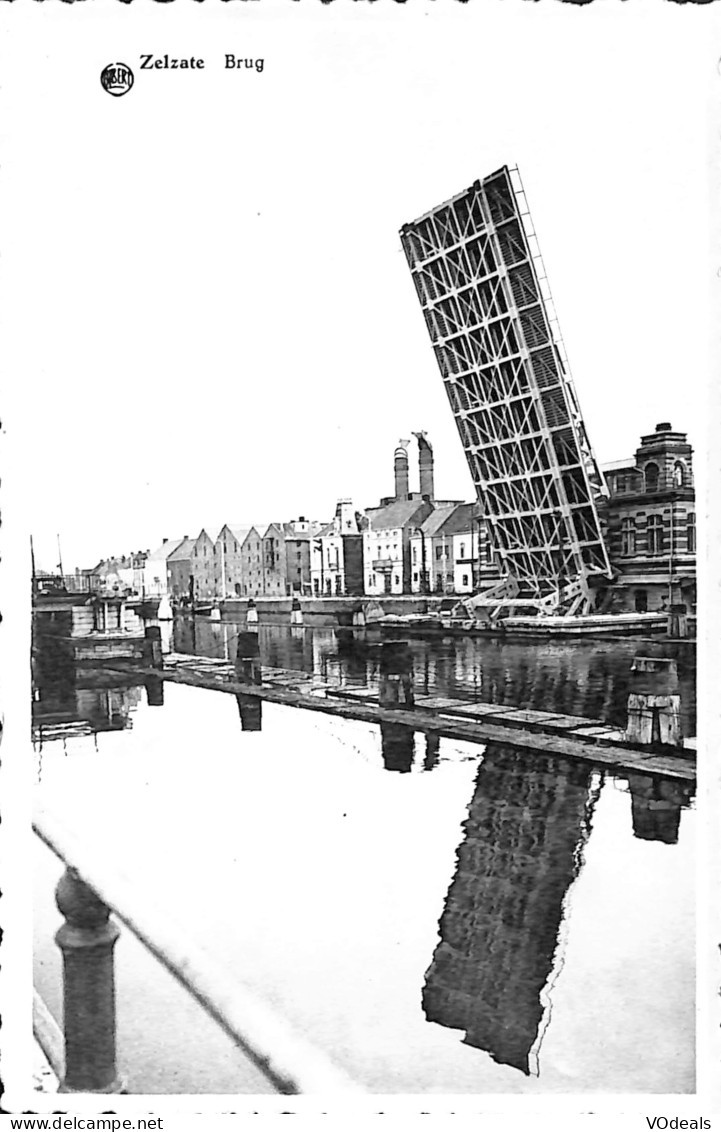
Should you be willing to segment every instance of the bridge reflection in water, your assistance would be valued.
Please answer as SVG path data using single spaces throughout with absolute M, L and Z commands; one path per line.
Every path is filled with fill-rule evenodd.
M 453 877 L 439 925 L 441 939 L 426 975 L 422 1005 L 428 1021 L 466 1031 L 464 1043 L 488 1051 L 495 1061 L 531 1073 L 531 1054 L 544 1013 L 542 993 L 552 972 L 566 893 L 579 872 L 601 781 L 586 765 L 557 756 L 535 755 L 531 759 L 510 748 L 489 743 L 478 772 Z

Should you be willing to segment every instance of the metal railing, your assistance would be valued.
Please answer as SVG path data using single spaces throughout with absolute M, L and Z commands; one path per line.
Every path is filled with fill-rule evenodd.
M 116 1065 L 115 1005 L 113 949 L 120 933 L 111 913 L 134 935 L 213 1019 L 280 1094 L 363 1092 L 362 1088 L 248 988 L 238 983 L 229 985 L 228 972 L 219 967 L 207 951 L 187 937 L 187 932 L 159 907 L 156 897 L 148 897 L 118 872 L 85 861 L 82 847 L 71 833 L 46 815 L 32 823 L 36 835 L 67 867 L 56 889 L 57 904 L 65 920 L 55 937 L 64 957 L 64 1035 L 37 994 L 32 1015 L 35 1036 L 58 1079 L 60 1092 L 118 1093 L 127 1091 Z

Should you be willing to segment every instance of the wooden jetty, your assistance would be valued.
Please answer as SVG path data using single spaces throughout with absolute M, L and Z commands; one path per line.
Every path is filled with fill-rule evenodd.
M 315 675 L 263 666 L 259 684 L 240 679 L 233 663 L 200 656 L 171 654 L 163 658 L 163 667 L 133 664 L 132 670 L 135 675 L 154 677 L 164 681 L 228 693 L 345 718 L 372 723 L 393 723 L 450 738 L 479 743 L 499 742 L 532 752 L 554 753 L 622 770 L 631 770 L 694 782 L 696 775 L 695 741 L 687 739 L 684 748 L 652 748 L 627 743 L 624 732 L 589 718 L 519 709 L 440 696 L 415 695 L 414 707 L 382 707 L 373 689 L 335 686 Z M 127 674 L 127 668 L 117 661 L 112 667 Z

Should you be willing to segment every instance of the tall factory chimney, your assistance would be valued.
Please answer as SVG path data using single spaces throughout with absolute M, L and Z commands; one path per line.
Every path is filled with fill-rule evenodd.
M 405 500 L 409 498 L 409 467 L 408 450 L 409 440 L 400 440 L 394 454 L 395 498 L 399 500 Z
M 430 501 L 434 502 L 434 465 L 433 450 L 424 431 L 414 433 L 418 441 L 419 455 L 420 493 L 422 497 L 428 497 Z

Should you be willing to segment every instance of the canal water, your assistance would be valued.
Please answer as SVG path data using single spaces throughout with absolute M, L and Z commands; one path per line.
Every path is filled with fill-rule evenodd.
M 236 697 L 180 685 L 136 686 L 77 672 L 37 689 L 33 716 L 38 810 L 54 813 L 93 852 L 97 850 L 176 921 L 179 933 L 204 945 L 233 982 L 246 984 L 372 1093 L 686 1093 L 694 1090 L 694 803 L 687 788 L 639 774 L 615 775 L 562 757 L 459 742 L 265 703 L 243 726 Z M 516 647 L 463 641 L 413 644 L 416 685 L 454 695 L 583 714 L 620 724 L 634 642 Z M 117 947 L 120 1054 L 132 1093 L 255 1093 L 269 1087 L 125 930 Z M 377 680 L 378 646 L 327 630 L 260 629 L 262 662 L 360 685 Z M 52 937 L 60 921 L 51 894 L 61 870 L 49 851 L 36 847 L 35 983 L 57 1017 L 60 1013 L 60 963 Z M 233 659 L 235 626 L 176 622 L 174 648 Z

